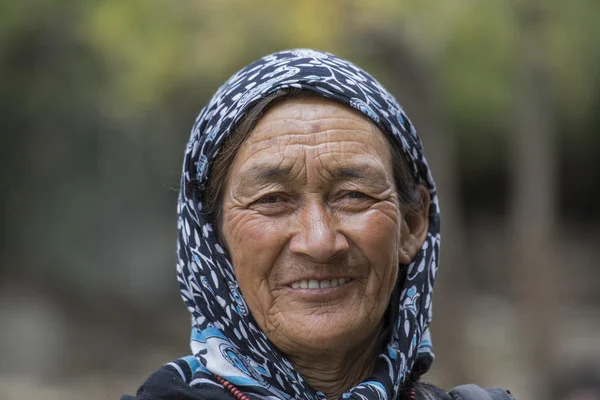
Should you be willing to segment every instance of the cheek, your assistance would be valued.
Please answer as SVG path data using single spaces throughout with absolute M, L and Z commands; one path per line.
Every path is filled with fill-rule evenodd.
M 225 215 L 223 226 L 223 235 L 229 251 L 241 291 L 251 308 L 267 309 L 270 305 L 271 299 L 268 280 L 275 261 L 284 248 L 287 242 L 287 232 L 286 225 L 247 210 L 232 210 Z
M 398 271 L 398 255 L 400 244 L 400 218 L 398 213 L 390 207 L 390 209 L 370 211 L 354 219 L 346 230 L 348 236 L 368 261 L 371 268 L 367 289 L 378 301 L 386 303 L 395 285 Z
M 245 264 L 250 259 L 258 260 L 264 257 L 272 256 L 274 252 L 280 252 L 282 247 L 287 241 L 287 226 L 290 226 L 282 221 L 263 216 L 255 212 L 247 210 L 241 210 L 239 211 L 231 211 L 229 218 L 226 219 L 223 225 L 223 232 L 227 245 L 233 260 Z

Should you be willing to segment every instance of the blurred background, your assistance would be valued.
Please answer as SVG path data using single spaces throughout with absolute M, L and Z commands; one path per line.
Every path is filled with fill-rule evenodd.
M 453 0 L 307 0 L 291 2 L 272 0 L 84 1 L 3 0 L 0 9 L 0 399 L 118 399 L 122 393 L 133 393 L 148 375 L 169 360 L 188 354 L 189 317 L 180 299 L 175 276 L 176 198 L 184 146 L 194 119 L 217 87 L 239 68 L 268 53 L 285 48 L 308 47 L 334 52 L 357 63 L 378 78 L 400 101 L 420 132 L 440 192 L 443 224 L 441 269 L 435 290 L 433 334 L 437 358 L 427 379 L 446 388 L 466 382 L 510 388 L 518 399 L 600 399 L 600 270 L 597 266 L 600 255 L 600 193 L 597 176 L 600 169 L 600 3 L 596 0 Z

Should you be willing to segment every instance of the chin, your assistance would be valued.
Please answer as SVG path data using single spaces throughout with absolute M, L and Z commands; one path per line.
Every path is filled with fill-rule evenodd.
M 286 326 L 281 325 L 277 337 L 271 338 L 275 345 L 285 353 L 293 353 L 298 351 L 307 352 L 328 352 L 345 351 L 358 345 L 369 337 L 376 329 L 376 324 L 367 323 L 366 318 L 361 320 L 356 314 L 342 313 L 335 313 L 320 312 L 307 316 L 288 317 L 285 322 Z M 282 342 L 284 348 L 280 348 L 277 342 Z M 290 347 L 290 343 L 295 344 Z

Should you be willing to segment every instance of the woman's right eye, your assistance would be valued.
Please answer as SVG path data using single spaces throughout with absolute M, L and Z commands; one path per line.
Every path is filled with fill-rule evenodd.
M 268 194 L 264 196 L 255 201 L 255 203 L 260 204 L 273 204 L 279 202 L 283 200 L 282 196 L 274 194 Z
M 281 194 L 277 193 L 272 193 L 264 195 L 252 203 L 251 207 L 252 207 L 257 211 L 263 214 L 268 215 L 277 215 L 284 212 L 291 210 L 292 204 L 292 199 L 284 193 Z

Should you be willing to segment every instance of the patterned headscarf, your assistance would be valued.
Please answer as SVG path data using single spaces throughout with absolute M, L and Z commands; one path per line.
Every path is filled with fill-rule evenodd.
M 305 49 L 297 49 L 271 54 L 247 66 L 231 77 L 216 93 L 200 113 L 192 129 L 184 160 L 181 192 L 178 204 L 178 260 L 177 269 L 182 298 L 192 315 L 191 349 L 194 357 L 186 357 L 192 377 L 188 384 L 200 390 L 214 388 L 216 376 L 226 379 L 251 398 L 262 399 L 325 399 L 325 394 L 312 389 L 286 358 L 272 344 L 258 326 L 239 290 L 232 264 L 207 215 L 203 210 L 209 172 L 226 137 L 230 134 L 252 106 L 271 93 L 284 89 L 298 88 L 349 105 L 365 115 L 393 140 L 398 142 L 416 181 L 424 184 L 430 193 L 429 230 L 424 244 L 407 268 L 406 280 L 398 280 L 399 302 L 388 306 L 396 308 L 398 317 L 392 327 L 389 341 L 378 358 L 373 375 L 343 395 L 347 399 L 397 399 L 406 380 L 427 370 L 433 358 L 428 328 L 431 318 L 432 291 L 437 268 L 440 241 L 438 200 L 433 180 L 423 154 L 422 145 L 413 126 L 398 103 L 379 82 L 357 66 L 332 54 Z

